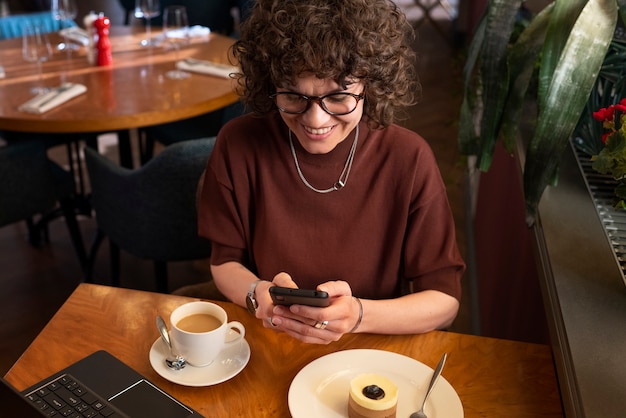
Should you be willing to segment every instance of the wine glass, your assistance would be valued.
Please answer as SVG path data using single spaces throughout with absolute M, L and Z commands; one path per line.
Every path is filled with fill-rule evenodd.
M 30 90 L 34 93 L 39 94 L 49 90 L 43 86 L 42 79 L 42 63 L 50 58 L 52 54 L 52 48 L 47 35 L 42 27 L 38 25 L 30 23 L 25 23 L 23 26 L 23 30 L 22 55 L 24 60 L 28 62 L 34 62 L 37 64 L 38 78 L 38 86 Z
M 189 43 L 189 31 L 187 14 L 185 6 L 169 6 L 164 10 L 163 21 L 163 32 L 165 44 L 175 49 L 175 61 L 178 62 L 178 52 L 181 46 L 183 46 Z M 190 73 L 177 69 L 166 72 L 166 76 L 173 79 L 183 79 L 189 77 Z
M 53 19 L 59 21 L 64 28 L 70 27 L 70 22 L 76 18 L 77 14 L 77 5 L 75 0 L 52 0 L 51 5 L 51 10 Z M 69 43 L 69 40 L 66 33 L 64 36 L 64 42 L 57 45 L 57 49 L 61 50 L 66 49 L 69 57 L 72 49 L 78 49 L 78 46 Z
M 135 11 L 135 18 L 145 18 L 146 22 L 146 39 L 142 40 L 141 43 L 142 46 L 153 46 L 155 43 L 151 36 L 151 19 L 160 15 L 161 12 L 159 0 L 136 0 Z

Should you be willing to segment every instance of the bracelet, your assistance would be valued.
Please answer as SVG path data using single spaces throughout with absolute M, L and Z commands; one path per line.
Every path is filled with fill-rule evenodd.
M 359 306 L 359 315 L 356 323 L 354 326 L 348 333 L 352 333 L 355 332 L 360 325 L 362 320 L 363 314 L 363 308 L 362 303 L 360 299 L 356 297 L 353 298 L 357 301 L 357 302 Z

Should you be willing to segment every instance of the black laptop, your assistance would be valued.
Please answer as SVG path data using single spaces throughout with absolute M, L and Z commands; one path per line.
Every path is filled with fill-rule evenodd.
M 199 413 L 171 396 L 118 359 L 105 351 L 98 351 L 19 393 L 5 380 L 1 378 L 0 391 L 0 398 L 2 406 L 2 416 L 13 417 L 58 417 L 83 418 L 87 417 L 102 418 L 198 418 L 203 417 Z

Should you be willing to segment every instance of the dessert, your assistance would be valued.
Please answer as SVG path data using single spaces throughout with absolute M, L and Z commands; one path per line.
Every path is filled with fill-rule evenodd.
M 383 376 L 376 374 L 361 374 L 352 379 L 350 383 L 348 410 L 348 414 L 349 418 L 395 418 L 398 398 L 398 390 L 396 385 L 390 380 Z

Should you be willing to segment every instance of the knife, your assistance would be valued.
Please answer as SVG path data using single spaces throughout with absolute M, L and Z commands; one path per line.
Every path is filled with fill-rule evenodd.
M 53 94 L 42 102 L 40 102 L 37 106 L 37 108 L 42 108 L 40 107 L 44 106 L 49 103 L 56 98 L 61 94 L 66 91 L 70 89 L 75 85 L 71 83 L 67 83 L 58 88 L 54 89 L 54 94 Z

